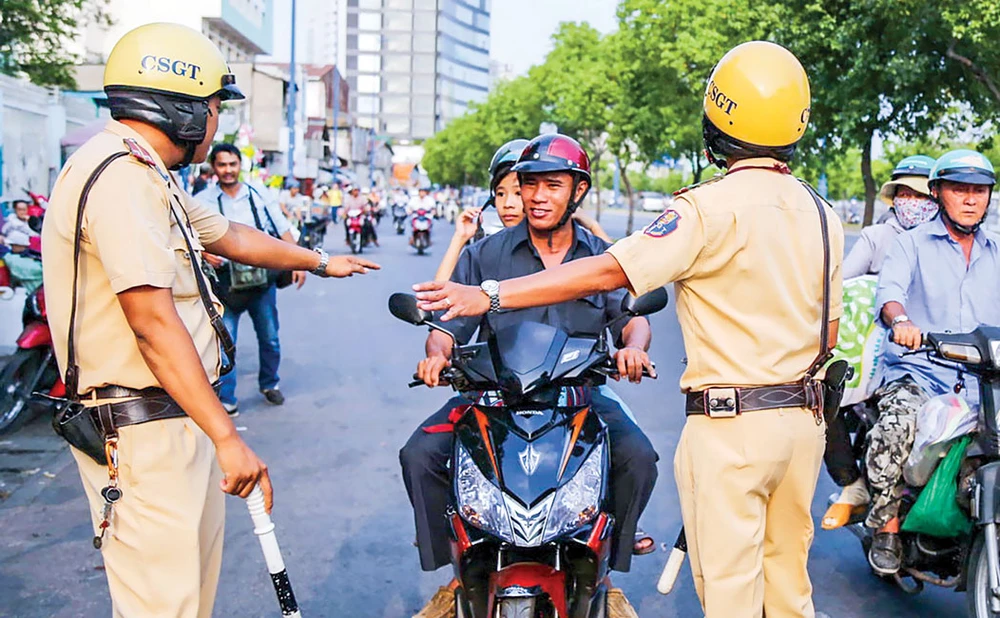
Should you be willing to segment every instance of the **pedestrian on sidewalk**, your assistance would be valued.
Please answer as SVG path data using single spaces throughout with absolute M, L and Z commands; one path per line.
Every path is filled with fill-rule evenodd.
M 103 80 L 112 120 L 69 158 L 54 186 L 43 227 L 46 299 L 54 347 L 68 397 L 59 404 L 54 424 L 71 446 L 85 489 L 95 533 L 94 546 L 101 551 L 115 618 L 211 618 L 220 573 L 225 519 L 224 492 L 246 498 L 259 483 L 269 512 L 273 499 L 267 467 L 243 441 L 212 388 L 226 368 L 219 346 L 231 354 L 232 344 L 202 270 L 204 250 L 241 262 L 272 269 L 307 270 L 321 277 L 342 277 L 378 266 L 352 257 L 332 257 L 270 238 L 250 227 L 231 222 L 186 194 L 171 171 L 204 161 L 218 124 L 222 100 L 244 99 L 220 50 L 201 32 L 178 24 L 154 23 L 127 32 L 109 54 Z
M 265 400 L 274 405 L 282 405 L 285 399 L 279 387 L 280 344 L 277 299 L 277 274 L 263 269 L 250 268 L 209 253 L 204 253 L 205 261 L 215 268 L 221 284 L 218 289 L 225 308 L 223 319 L 235 344 L 238 340 L 238 326 L 243 313 L 249 314 L 257 337 L 259 360 L 258 387 Z M 271 236 L 292 244 L 296 243 L 291 232 L 291 224 L 282 214 L 280 207 L 269 195 L 250 184 L 239 181 L 243 155 L 233 144 L 222 143 L 215 145 L 208 160 L 219 183 L 198 194 L 205 207 L 217 211 L 231 221 L 253 227 Z M 236 396 L 237 372 L 233 371 L 221 378 L 219 396 L 224 408 L 232 417 L 238 415 L 238 401 Z M 305 272 L 295 271 L 292 275 L 292 281 L 300 289 L 305 282 Z

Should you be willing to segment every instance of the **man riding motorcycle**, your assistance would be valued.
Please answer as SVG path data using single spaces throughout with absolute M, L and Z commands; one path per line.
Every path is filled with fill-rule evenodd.
M 929 176 L 930 192 L 939 205 L 939 216 L 926 224 L 897 237 L 883 264 L 876 294 L 876 308 L 883 323 L 892 330 L 891 342 L 882 359 L 883 383 L 875 393 L 880 417 L 869 435 L 870 443 L 866 457 L 867 473 L 873 499 L 866 526 L 877 529 L 868 559 L 875 572 L 888 576 L 899 571 L 902 557 L 898 513 L 904 488 L 902 469 L 914 442 L 917 410 L 931 397 L 952 391 L 956 381 L 955 370 L 934 364 L 924 356 L 903 354 L 921 346 L 924 332 L 969 332 L 981 325 L 1000 325 L 1000 305 L 997 301 L 996 284 L 1000 271 L 1000 245 L 981 230 L 996 179 L 992 163 L 982 154 L 968 150 L 954 150 L 939 158 Z M 967 383 L 961 393 L 973 405 L 978 401 L 977 385 Z
M 566 261 L 602 254 L 608 246 L 570 219 L 591 185 L 589 157 L 576 141 L 562 135 L 544 135 L 529 143 L 513 171 L 518 173 L 527 213 L 526 220 L 472 245 L 463 252 L 452 280 L 467 285 L 482 285 L 484 290 L 498 285 L 497 281 L 545 270 Z M 450 411 L 468 401 L 455 397 L 423 423 L 399 453 L 404 479 L 414 509 L 422 568 L 431 572 L 451 561 L 445 515 L 450 493 L 448 461 L 452 443 L 451 433 L 430 433 L 426 429 L 447 424 Z M 657 477 L 656 463 L 658 456 L 646 436 L 626 415 L 617 402 L 594 392 L 591 406 L 607 425 L 612 443 L 611 480 L 611 504 L 616 523 L 615 540 L 611 561 L 614 570 L 629 571 L 636 524 L 650 496 Z M 506 312 L 488 317 L 489 326 L 495 330 L 526 320 L 550 324 L 573 334 L 596 336 L 610 319 L 620 316 L 623 289 L 549 307 Z M 652 368 L 646 352 L 651 334 L 646 318 L 637 318 L 611 327 L 619 349 L 615 357 L 621 375 L 639 383 L 644 368 Z M 433 330 L 426 342 L 427 357 L 418 364 L 418 376 L 430 387 L 439 385 L 441 371 L 448 365 L 453 343 L 448 336 Z M 451 321 L 447 326 L 461 344 L 469 340 L 478 327 L 488 322 L 478 318 Z

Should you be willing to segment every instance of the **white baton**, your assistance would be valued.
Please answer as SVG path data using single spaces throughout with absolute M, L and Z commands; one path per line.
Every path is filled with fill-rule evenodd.
M 252 491 L 246 501 L 254 526 L 254 532 L 258 537 L 279 603 L 282 616 L 301 618 L 297 604 L 280 551 L 276 536 L 274 532 L 275 526 L 265 509 L 263 493 L 258 484 Z
M 658 581 L 657 590 L 662 594 L 667 595 L 672 591 L 684 561 L 687 552 L 687 548 L 685 530 L 682 528 Z

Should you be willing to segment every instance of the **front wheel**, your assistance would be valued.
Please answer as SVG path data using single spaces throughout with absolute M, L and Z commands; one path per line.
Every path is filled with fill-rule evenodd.
M 977 533 L 968 561 L 967 588 L 966 592 L 968 604 L 968 614 L 970 618 L 1000 618 L 1000 614 L 990 610 L 990 601 L 991 597 L 988 558 L 988 554 L 985 544 L 985 528 Z
M 11 433 L 24 424 L 30 416 L 28 403 L 35 384 L 36 376 L 40 375 L 39 366 L 44 359 L 44 348 L 33 348 L 31 349 L 20 349 L 13 355 L 0 373 L 0 435 Z
M 512 598 L 504 598 L 500 600 L 497 612 L 497 618 L 535 618 L 536 597 L 514 597 Z
M 362 250 L 361 233 L 352 233 L 350 241 L 351 250 L 353 254 L 360 254 Z

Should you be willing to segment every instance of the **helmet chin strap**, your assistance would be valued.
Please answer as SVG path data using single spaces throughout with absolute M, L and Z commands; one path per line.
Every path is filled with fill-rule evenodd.
M 552 241 L 554 232 L 561 229 L 565 226 L 579 206 L 583 198 L 579 200 L 572 199 L 578 188 L 580 180 L 578 176 L 574 174 L 574 179 L 571 191 L 571 198 L 568 204 L 566 211 L 555 226 L 549 230 L 548 237 L 548 243 L 549 249 L 552 249 Z
M 983 218 L 972 226 L 967 226 L 959 223 L 949 216 L 945 208 L 941 205 L 940 210 L 942 218 L 949 226 L 961 234 L 966 236 L 974 234 L 980 229 L 982 224 L 986 218 L 985 212 Z

